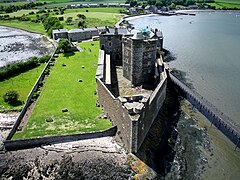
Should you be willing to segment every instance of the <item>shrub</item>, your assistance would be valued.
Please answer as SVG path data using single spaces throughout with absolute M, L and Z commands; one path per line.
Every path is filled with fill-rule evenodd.
M 71 50 L 71 43 L 66 39 L 60 39 L 58 45 L 58 50 L 61 50 L 59 51 L 63 50 L 65 52 L 70 52 Z
M 34 11 L 32 11 L 28 13 L 30 14 L 28 15 L 32 15 L 35 14 Z
M 63 15 L 62 17 L 61 15 L 59 18 L 58 16 L 59 21 L 63 21 L 64 19 Z
M 8 64 L 4 67 L 0 69 L 0 81 L 2 81 L 3 80 L 19 74 L 27 71 L 36 67 L 40 65 L 40 63 L 44 63 L 48 61 L 50 57 L 50 55 L 45 55 L 40 58 L 34 57 L 30 58 L 28 61 L 24 62 L 19 62 L 12 64 Z
M 48 61 L 50 57 L 50 55 L 44 55 L 46 56 L 41 56 L 43 57 L 39 58 L 39 63 L 44 63 Z
M 19 95 L 17 91 L 7 91 L 9 92 L 5 92 L 7 93 L 3 95 L 3 97 L 4 101 L 8 103 L 9 104 L 14 104 L 18 102 Z

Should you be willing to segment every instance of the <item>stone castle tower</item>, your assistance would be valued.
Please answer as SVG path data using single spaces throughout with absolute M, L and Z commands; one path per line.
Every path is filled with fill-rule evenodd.
M 141 85 L 144 83 L 149 83 L 153 81 L 154 79 L 155 68 L 155 64 L 156 60 L 158 57 L 159 50 L 163 49 L 162 48 L 162 34 L 158 34 L 159 30 L 155 30 L 155 33 L 149 31 L 149 33 L 146 37 L 143 32 L 135 32 L 135 34 L 131 37 L 123 37 L 123 42 L 122 40 L 123 46 L 123 53 L 122 57 L 123 65 L 123 76 L 132 82 L 133 85 Z
M 146 28 L 141 31 L 131 30 L 124 28 L 116 28 L 114 29 L 106 27 L 106 31 L 100 34 L 100 48 L 105 51 L 105 53 L 110 55 L 111 59 L 111 63 L 117 66 L 123 66 L 123 76 L 129 80 L 130 80 L 132 84 L 136 86 L 145 83 L 150 83 L 154 81 L 155 69 L 155 64 L 163 45 L 163 39 L 162 32 L 157 30 L 158 29 L 152 30 Z

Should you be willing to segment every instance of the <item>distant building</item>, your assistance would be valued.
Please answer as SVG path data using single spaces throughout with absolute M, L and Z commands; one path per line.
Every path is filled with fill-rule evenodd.
M 52 31 L 53 39 L 56 40 L 60 38 L 63 38 L 68 39 L 72 42 L 79 42 L 83 40 L 91 39 L 93 37 L 99 36 L 99 33 L 106 31 L 106 27 L 102 26 L 104 27 L 87 28 L 77 29 L 73 29 L 69 31 L 66 29 L 60 29 L 54 30 Z
M 130 4 L 126 4 L 122 3 L 121 5 L 120 3 L 120 7 L 125 8 L 130 8 Z
M 149 7 L 149 5 L 145 7 L 145 12 L 152 13 L 157 13 L 158 9 L 155 5 L 150 5 Z
M 119 5 L 119 3 L 108 3 L 108 7 L 118 7 Z
M 60 38 L 63 38 L 68 39 L 68 30 L 66 29 L 56 29 L 52 31 L 52 35 L 54 40 L 56 40 Z
M 138 13 L 137 12 L 135 7 L 131 7 L 130 9 L 129 7 L 129 12 L 132 14 Z
M 198 6 L 196 5 L 188 5 L 188 9 L 198 9 Z
M 93 8 L 98 7 L 98 4 L 89 4 L 89 7 Z
M 71 8 L 71 5 L 69 4 L 65 6 L 68 10 L 69 9 Z

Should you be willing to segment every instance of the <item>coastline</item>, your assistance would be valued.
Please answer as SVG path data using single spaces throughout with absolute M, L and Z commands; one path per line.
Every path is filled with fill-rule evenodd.
M 12 29 L 17 29 L 25 31 L 29 33 L 32 33 L 40 35 L 45 35 L 46 37 L 46 34 L 42 34 L 37 32 L 30 31 L 26 29 L 21 28 L 8 25 L 4 25 L 0 24 L 0 29 L 2 25 L 2 27 L 3 27 L 14 28 Z
M 188 117 L 186 118 L 192 118 L 195 122 L 198 128 L 202 129 L 206 132 L 209 139 L 210 151 L 206 151 L 201 148 L 201 150 L 206 158 L 207 162 L 207 168 L 202 172 L 201 178 L 206 179 L 227 179 L 236 180 L 240 178 L 240 170 L 239 172 L 240 164 L 240 150 L 238 147 L 235 151 L 235 145 L 224 135 L 215 127 L 210 125 L 210 122 L 187 101 L 183 100 L 181 103 L 181 107 Z M 215 175 L 218 174 L 218 176 Z
M 184 12 L 239 12 L 240 14 L 240 10 L 220 10 L 206 9 L 201 9 L 203 10 L 199 9 L 194 9 L 196 10 L 192 9 L 190 10 L 178 10 L 174 11 L 177 13 L 181 12 L 179 13 Z
M 132 16 L 128 17 L 130 16 L 123 17 L 123 19 L 129 21 L 127 20 L 139 19 L 137 18 L 148 17 L 155 16 L 159 16 L 159 14 L 139 14 L 141 15 L 136 15 Z

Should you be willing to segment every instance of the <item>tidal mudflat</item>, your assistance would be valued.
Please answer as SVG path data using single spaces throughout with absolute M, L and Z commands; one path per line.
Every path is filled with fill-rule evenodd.
M 29 58 L 35 56 L 42 56 L 47 54 L 53 50 L 53 45 L 51 41 L 45 36 L 38 34 L 32 33 L 18 29 L 8 27 L 0 26 L 0 67 L 1 67 L 9 63 L 17 62 L 18 61 L 25 61 Z

